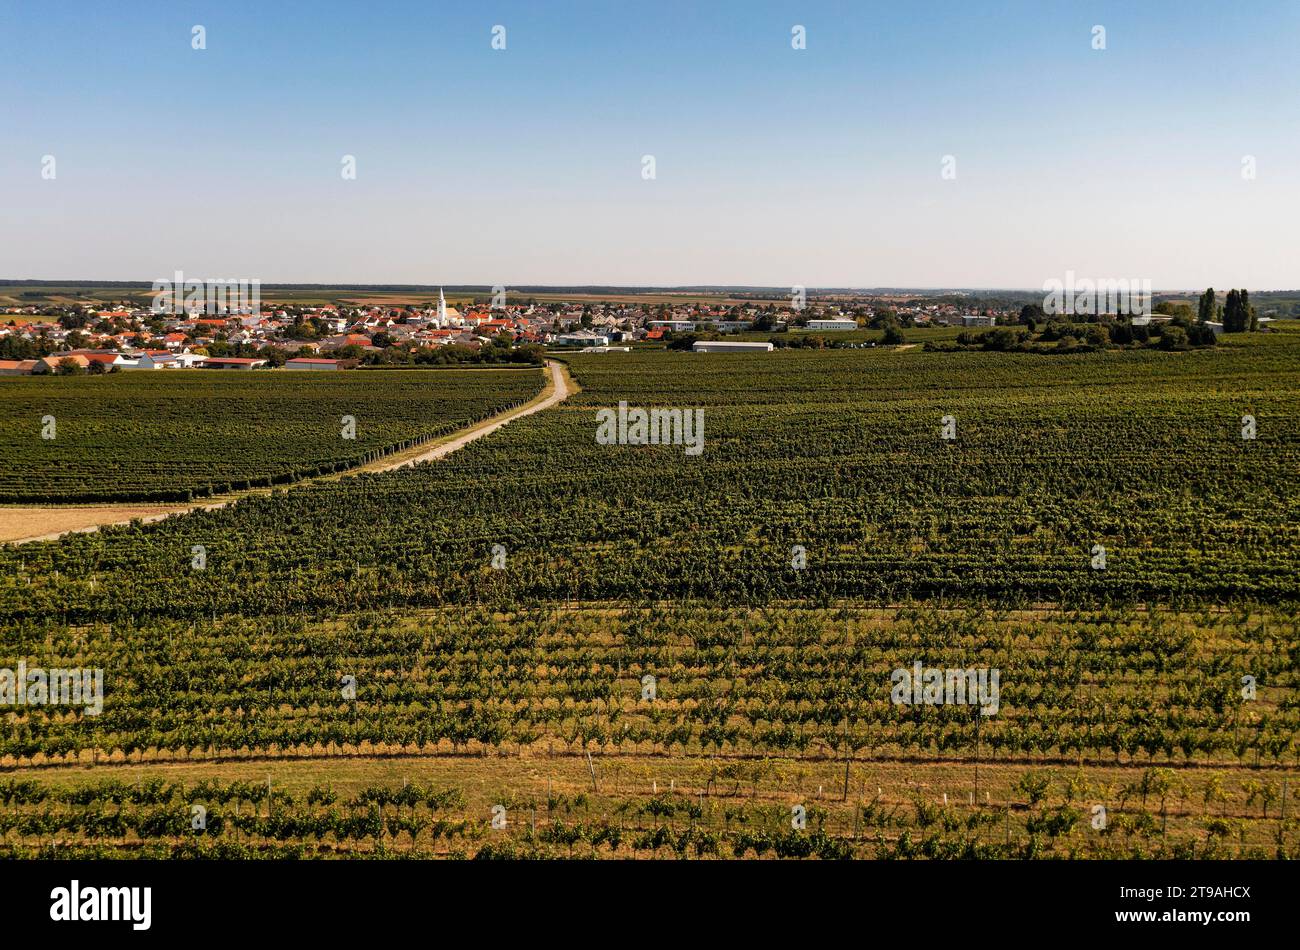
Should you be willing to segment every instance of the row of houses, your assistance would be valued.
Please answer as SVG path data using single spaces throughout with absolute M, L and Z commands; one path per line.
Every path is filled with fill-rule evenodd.
M 150 351 L 138 354 L 127 354 L 112 352 L 71 352 L 56 353 L 39 359 L 17 360 L 0 360 L 0 376 L 56 374 L 71 366 L 80 371 L 94 372 L 96 364 L 105 372 L 128 370 L 157 370 L 183 368 L 219 370 L 250 370 L 267 366 L 267 359 L 239 357 L 218 357 L 189 353 L 175 354 L 164 351 Z M 300 358 L 287 359 L 283 367 L 288 370 L 338 371 L 356 362 L 324 358 Z
M 97 310 L 75 309 L 70 314 L 78 319 L 65 326 L 56 321 L 23 319 L 30 308 L 8 309 L 9 322 L 0 326 L 0 337 L 12 337 L 45 346 L 62 346 L 64 355 L 79 353 L 84 348 L 121 352 L 162 349 L 178 354 L 222 344 L 262 349 L 268 347 L 307 355 L 353 346 L 369 351 L 391 346 L 413 349 L 455 345 L 478 348 L 505 336 L 516 342 L 551 343 L 550 315 L 538 310 L 535 316 L 478 310 L 463 315 L 439 296 L 437 309 L 373 307 L 341 309 L 333 305 L 219 314 L 157 314 L 147 309 L 102 308 Z
M 703 329 L 725 332 L 752 330 L 759 319 L 766 330 L 801 324 L 816 332 L 852 331 L 869 312 L 863 306 L 834 302 L 799 307 L 768 300 L 725 304 L 690 301 L 650 304 L 627 301 L 537 302 L 477 304 L 462 311 L 448 305 L 439 291 L 436 304 L 368 306 L 337 304 L 271 306 L 257 311 L 161 314 L 114 305 L 94 310 L 77 308 L 78 324 L 23 320 L 34 308 L 7 311 L 15 319 L 0 327 L 0 336 L 13 335 L 35 343 L 65 347 L 61 356 L 85 352 L 78 347 L 123 354 L 117 368 L 239 368 L 262 364 L 250 357 L 206 359 L 193 351 L 238 346 L 241 352 L 277 350 L 301 359 L 323 360 L 330 356 L 353 357 L 394 347 L 407 351 L 448 346 L 476 349 L 506 340 L 512 345 L 554 345 L 584 349 L 646 341 L 654 343 L 670 335 Z M 885 300 L 901 317 L 914 316 L 917 322 L 952 322 L 967 326 L 993 325 L 993 315 L 964 313 L 951 305 L 915 307 L 915 302 Z M 341 368 L 326 362 L 291 362 L 291 369 Z M 153 355 L 161 351 L 175 355 L 175 360 Z

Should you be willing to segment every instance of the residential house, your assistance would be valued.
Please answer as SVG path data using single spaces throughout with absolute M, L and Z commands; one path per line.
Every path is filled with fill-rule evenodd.
M 148 370 L 168 369 L 177 368 L 182 365 L 178 359 L 176 354 L 168 350 L 147 350 L 130 356 L 133 363 L 129 368 Z

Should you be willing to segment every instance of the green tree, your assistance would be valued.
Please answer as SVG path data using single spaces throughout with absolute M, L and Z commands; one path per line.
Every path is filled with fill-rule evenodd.
M 1225 332 L 1237 332 L 1236 321 L 1237 323 L 1239 308 L 1237 291 L 1233 289 L 1228 292 L 1225 303 L 1222 320 Z
M 258 357 L 266 360 L 268 368 L 275 368 L 282 367 L 287 362 L 287 356 L 284 350 L 278 347 L 266 347 L 258 352 Z
M 1213 320 L 1216 311 L 1215 290 L 1210 286 L 1199 298 L 1197 319 L 1199 323 L 1205 323 Z
M 1184 328 L 1173 325 L 1166 325 L 1162 331 L 1160 338 L 1160 348 L 1164 350 L 1173 350 L 1186 349 L 1188 345 L 1188 337 L 1187 332 Z
M 1035 303 L 1024 305 L 1020 312 L 1019 319 L 1019 323 L 1033 327 L 1046 322 L 1047 318 L 1046 314 L 1041 304 Z
M 1195 346 L 1214 346 L 1218 342 L 1213 329 L 1207 324 L 1195 323 L 1186 328 L 1190 345 Z
M 1247 290 L 1229 290 L 1223 315 L 1223 324 L 1224 332 L 1238 333 L 1252 329 L 1256 319 L 1251 310 Z

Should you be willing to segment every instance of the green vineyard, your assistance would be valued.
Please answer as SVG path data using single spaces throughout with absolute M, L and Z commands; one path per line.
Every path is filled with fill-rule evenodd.
M 0 549 L 1 665 L 103 670 L 102 712 L 36 705 L 5 709 L 0 748 L 0 853 L 17 856 L 870 857 L 1300 857 L 1300 431 L 1300 333 L 1287 328 L 1200 352 L 1122 351 L 1053 355 L 879 349 L 720 355 L 663 351 L 564 357 L 581 391 L 427 466 L 285 487 L 183 517 Z M 404 401 L 416 427 L 414 386 L 445 379 L 444 428 L 539 391 L 539 373 L 381 373 L 372 406 Z M 657 444 L 600 436 L 601 419 L 620 406 L 699 413 L 702 452 L 668 435 Z M 921 669 L 996 676 L 981 701 L 898 697 L 897 685 Z M 187 827 L 194 803 L 212 819 L 199 835 Z M 491 824 L 497 804 L 512 816 L 503 828 Z
M 966 859 L 1101 858 L 1296 858 L 1295 831 L 1279 833 L 1276 781 L 1236 780 L 1220 772 L 1186 778 L 1166 769 L 1148 768 L 1126 780 L 1111 773 L 1027 768 L 992 774 L 977 805 L 965 794 L 935 801 L 918 785 L 845 796 L 812 784 L 826 775 L 764 761 L 689 772 L 657 789 L 654 763 L 643 760 L 608 769 L 584 788 L 574 777 L 537 786 L 511 779 L 503 770 L 485 776 L 463 767 L 494 790 L 417 782 L 390 783 L 224 780 L 218 775 L 185 781 L 165 772 L 130 783 L 109 777 L 55 786 L 36 778 L 0 781 L 0 858 L 294 859 L 313 858 L 593 859 L 606 858 Z M 788 791 L 798 783 L 809 784 L 806 795 Z
M 0 553 L 0 614 L 82 621 L 223 614 L 269 615 L 452 604 L 692 600 L 747 604 L 781 601 L 896 603 L 914 599 L 975 599 L 1024 604 L 1296 602 L 1300 597 L 1300 429 L 1300 335 L 1287 333 L 1260 344 L 1189 353 L 1133 352 L 1063 356 L 862 351 L 721 356 L 658 353 L 569 358 L 583 391 L 554 409 L 525 418 L 430 467 L 318 484 L 147 527 L 123 528 Z M 681 446 L 599 444 L 598 411 L 620 403 L 702 410 L 703 454 L 689 456 Z M 209 552 L 205 571 L 188 569 L 194 544 Z M 943 418 L 955 420 L 955 440 L 940 438 Z M 1256 419 L 1256 438 L 1241 438 L 1246 415 Z
M 196 497 L 292 482 L 305 477 L 342 471 L 391 452 L 411 447 L 528 400 L 541 391 L 543 379 L 537 370 L 439 371 L 373 373 L 235 372 L 127 372 L 98 377 L 41 377 L 0 379 L 0 502 L 186 501 Z M 349 438 L 344 436 L 345 416 L 354 420 Z
M 10 648 L 45 667 L 104 669 L 104 704 L 98 715 L 72 716 L 58 707 L 27 707 L 0 741 L 0 760 L 18 764 L 325 756 L 346 748 L 424 754 L 601 754 L 688 757 L 936 758 L 958 760 L 978 750 L 996 760 L 1297 767 L 1300 763 L 1300 628 L 1293 616 L 1273 613 L 1110 610 L 1098 612 L 785 608 L 748 611 L 682 607 L 611 610 L 535 610 L 512 615 L 454 609 L 313 623 L 290 617 L 77 625 L 22 624 L 8 633 Z M 999 670 L 999 695 L 989 715 L 975 705 L 900 705 L 891 696 L 891 673 L 920 663 L 927 667 Z M 1248 700 L 1241 685 L 1247 675 L 1256 686 Z

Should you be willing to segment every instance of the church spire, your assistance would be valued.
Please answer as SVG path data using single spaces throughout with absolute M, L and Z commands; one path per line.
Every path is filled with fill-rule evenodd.
M 446 303 L 442 288 L 440 286 L 438 305 L 438 320 L 441 325 L 445 326 L 447 321 L 447 316 Z

